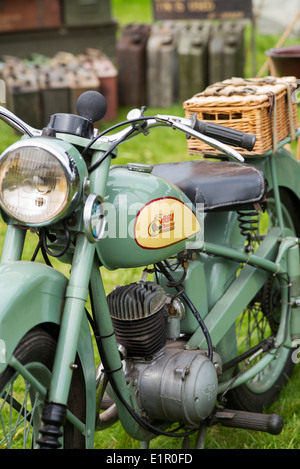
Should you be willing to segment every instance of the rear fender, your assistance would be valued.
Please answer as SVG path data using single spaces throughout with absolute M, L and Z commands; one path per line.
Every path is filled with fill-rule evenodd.
M 289 190 L 294 196 L 294 200 L 298 207 L 300 207 L 300 187 L 299 182 L 300 170 L 299 163 L 293 155 L 283 147 L 271 156 L 266 158 L 256 158 L 247 159 L 247 163 L 255 165 L 262 170 L 268 183 L 268 190 L 273 190 L 273 180 L 270 167 L 270 157 L 274 162 L 274 168 L 276 175 L 278 186 Z

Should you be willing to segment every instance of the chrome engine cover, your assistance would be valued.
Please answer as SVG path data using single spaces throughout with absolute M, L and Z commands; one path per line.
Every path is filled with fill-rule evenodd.
M 215 406 L 218 387 L 217 366 L 206 356 L 205 351 L 195 350 L 184 350 L 176 341 L 167 345 L 164 351 L 150 362 L 135 359 L 126 361 L 126 377 L 131 380 L 135 387 L 138 404 L 151 420 L 179 422 L 191 427 L 198 426 L 201 421 L 210 415 Z M 220 361 L 216 356 L 214 361 Z

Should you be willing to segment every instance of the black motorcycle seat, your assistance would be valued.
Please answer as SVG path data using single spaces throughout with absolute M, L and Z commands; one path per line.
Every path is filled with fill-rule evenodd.
M 200 160 L 201 161 L 188 161 L 176 163 L 170 163 L 155 165 L 153 168 L 152 173 L 165 179 L 173 183 L 182 190 L 193 204 L 203 204 L 205 211 L 221 211 L 248 210 L 259 207 L 264 201 L 266 189 L 266 181 L 263 172 L 255 166 L 250 165 L 224 161 L 225 162 Z

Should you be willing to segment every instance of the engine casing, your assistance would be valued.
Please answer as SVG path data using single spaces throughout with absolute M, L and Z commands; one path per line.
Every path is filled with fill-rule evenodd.
M 175 342 L 163 350 L 160 356 L 148 363 L 137 360 L 127 360 L 127 378 L 133 380 L 136 390 L 137 401 L 142 410 L 146 412 L 149 418 L 164 421 L 179 422 L 191 427 L 198 426 L 202 420 L 209 416 L 215 407 L 218 385 L 217 369 L 211 360 L 207 358 L 205 351 L 195 350 L 185 350 Z
M 170 319 L 178 322 L 184 317 L 183 306 L 179 301 L 172 301 L 174 311 L 170 312 L 170 302 L 168 296 L 163 288 L 155 282 L 141 282 L 118 287 L 108 295 L 108 302 L 117 340 L 125 351 L 125 372 L 126 378 L 135 388 L 137 402 L 140 407 L 147 415 L 150 420 L 179 422 L 191 427 L 198 426 L 201 421 L 210 415 L 215 406 L 218 387 L 218 374 L 221 369 L 221 359 L 217 354 L 213 354 L 213 361 L 208 358 L 206 350 L 185 350 L 186 342 L 179 332 L 179 327 L 170 326 Z

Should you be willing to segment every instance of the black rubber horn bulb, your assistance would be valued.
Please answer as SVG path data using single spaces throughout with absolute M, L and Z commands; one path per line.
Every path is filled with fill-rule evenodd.
M 107 103 L 105 97 L 101 93 L 94 91 L 87 91 L 82 94 L 79 97 L 76 104 L 76 108 L 78 115 L 87 119 L 94 123 L 100 120 L 105 116 L 107 109 Z

